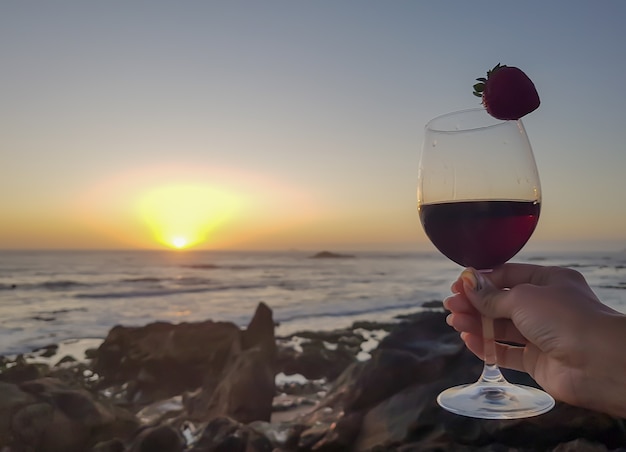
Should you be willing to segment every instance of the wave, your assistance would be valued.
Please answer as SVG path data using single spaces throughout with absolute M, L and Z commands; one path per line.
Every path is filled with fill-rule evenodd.
M 162 279 L 157 277 L 136 277 L 134 278 L 126 278 L 121 280 L 121 282 L 128 283 L 157 283 L 162 281 Z
M 150 277 L 136 277 L 132 278 L 127 278 L 119 280 L 121 283 L 140 284 L 148 283 L 152 284 L 167 283 L 171 283 L 183 285 L 205 285 L 211 283 L 211 281 L 205 278 L 191 277 L 172 277 L 168 278 Z
M 226 265 L 206 264 L 185 264 L 180 266 L 183 268 L 199 270 L 210 270 L 219 269 L 240 271 L 247 270 L 272 269 L 292 269 L 293 265 L 268 263 L 261 262 L 255 265 L 237 264 Z
M 71 280 L 50 280 L 52 281 L 47 281 L 40 284 L 39 286 L 46 289 L 53 290 L 59 290 L 68 288 L 85 286 L 86 284 Z
M 50 322 L 56 321 L 59 314 L 65 314 L 73 312 L 87 312 L 87 307 L 79 307 L 77 308 L 65 308 L 53 310 L 45 311 L 41 311 L 30 317 L 33 320 L 41 321 Z
M 210 290 L 206 288 L 197 288 L 191 289 L 162 289 L 150 291 L 129 291 L 117 292 L 83 293 L 77 294 L 73 297 L 80 299 L 109 299 L 128 298 L 151 297 L 157 297 L 178 294 L 193 293 L 206 292 Z
M 597 287 L 605 289 L 618 289 L 623 290 L 621 289 L 626 289 L 626 282 L 620 282 L 616 284 L 612 284 L 598 285 Z
M 220 266 L 213 264 L 188 264 L 180 266 L 184 268 L 195 269 L 215 269 L 220 268 Z
M 205 286 L 212 283 L 212 281 L 204 278 L 192 277 L 175 277 L 177 278 L 168 279 L 167 281 L 175 283 L 177 285 L 183 285 L 187 286 L 192 285 L 203 285 Z
M 51 280 L 39 283 L 28 283 L 22 284 L 16 283 L 0 284 L 0 290 L 14 290 L 18 289 L 25 290 L 37 290 L 60 291 L 78 288 L 95 288 L 99 286 L 109 286 L 113 284 L 118 284 L 131 285 L 135 284 L 140 285 L 145 284 L 158 285 L 164 283 L 187 285 L 204 285 L 210 283 L 208 279 L 192 277 L 179 277 L 165 278 L 146 276 L 138 276 L 119 279 L 115 282 L 97 282 L 95 281 L 87 283 L 70 280 Z M 78 294 L 80 299 L 85 294 Z
M 558 264 L 561 266 L 576 269 L 603 268 L 607 268 L 608 266 L 603 264 L 591 263 L 565 263 L 563 264 Z
M 85 299 L 108 299 L 131 298 L 156 297 L 181 294 L 215 292 L 225 290 L 237 290 L 256 289 L 266 287 L 266 285 L 242 285 L 240 286 L 203 287 L 197 288 L 174 288 L 168 289 L 164 288 L 152 290 L 140 291 L 121 291 L 111 292 L 89 293 L 81 293 L 74 295 L 74 298 Z
M 0 283 L 0 290 L 22 290 L 43 289 L 53 291 L 60 291 L 76 287 L 85 287 L 91 285 L 71 280 L 50 280 L 39 283 L 27 283 L 23 284 L 19 283 Z
M 43 314 L 51 314 L 55 315 L 58 314 L 62 314 L 72 312 L 87 312 L 87 308 L 85 307 L 79 307 L 75 308 L 66 308 L 48 311 L 46 312 L 40 312 Z
M 280 323 L 287 323 L 306 319 L 306 320 L 318 318 L 331 318 L 350 317 L 396 311 L 401 310 L 422 308 L 422 303 L 410 302 L 405 303 L 400 303 L 384 306 L 363 308 L 363 309 L 332 311 L 321 311 L 313 313 L 308 312 L 296 314 L 289 316 L 278 316 L 276 320 Z

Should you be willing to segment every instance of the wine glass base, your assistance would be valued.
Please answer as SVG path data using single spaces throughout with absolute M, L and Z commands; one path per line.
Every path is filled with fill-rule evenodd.
M 505 382 L 492 383 L 479 381 L 480 382 L 450 388 L 439 394 L 437 401 L 441 407 L 455 414 L 476 418 L 491 419 L 516 419 L 536 416 L 545 413 L 554 407 L 555 401 L 550 395 L 541 390 L 527 386 L 515 385 Z

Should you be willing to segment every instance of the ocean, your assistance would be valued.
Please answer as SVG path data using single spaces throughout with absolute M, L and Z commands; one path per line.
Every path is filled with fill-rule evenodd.
M 386 321 L 400 314 L 417 311 L 424 302 L 444 299 L 449 293 L 450 284 L 462 269 L 437 253 L 362 252 L 348 253 L 353 257 L 340 259 L 313 259 L 314 252 L 160 251 L 0 251 L 0 355 L 27 353 L 39 347 L 80 339 L 102 340 L 114 325 L 139 326 L 158 320 L 176 323 L 208 320 L 231 321 L 241 326 L 248 324 L 258 303 L 265 302 L 273 311 L 279 336 L 303 330 L 327 330 L 345 327 L 358 320 Z M 514 261 L 574 267 L 586 276 L 591 286 L 605 303 L 622 312 L 626 312 L 626 252 L 597 252 L 522 253 Z

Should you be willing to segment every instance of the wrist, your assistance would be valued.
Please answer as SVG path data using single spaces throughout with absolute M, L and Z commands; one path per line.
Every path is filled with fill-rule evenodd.
M 603 313 L 600 323 L 600 328 L 594 330 L 589 340 L 593 344 L 594 357 L 587 372 L 589 391 L 586 391 L 590 399 L 586 405 L 591 408 L 621 418 L 626 418 L 626 315 L 615 313 Z

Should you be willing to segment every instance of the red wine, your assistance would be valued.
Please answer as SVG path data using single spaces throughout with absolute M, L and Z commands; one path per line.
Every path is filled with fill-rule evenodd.
M 489 200 L 491 201 L 471 201 L 425 204 L 419 207 L 420 218 L 426 234 L 437 248 L 450 259 L 464 267 L 473 267 L 477 269 L 490 269 L 502 264 L 514 256 L 525 244 L 533 233 L 539 218 L 540 203 L 530 201 Z

